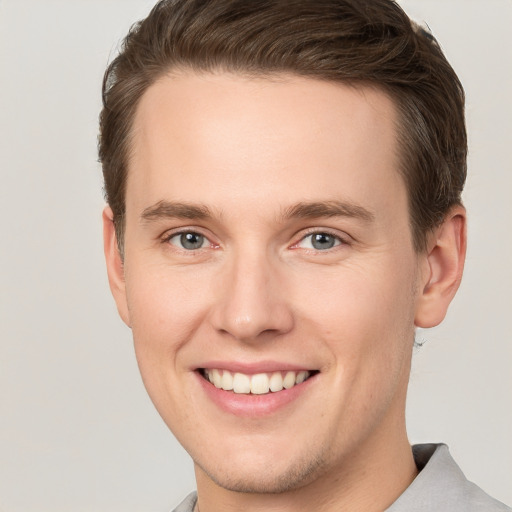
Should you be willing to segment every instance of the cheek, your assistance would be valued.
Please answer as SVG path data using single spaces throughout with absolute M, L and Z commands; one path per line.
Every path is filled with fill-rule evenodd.
M 356 272 L 345 276 L 343 287 L 335 288 L 322 300 L 323 308 L 315 306 L 319 314 L 316 319 L 317 327 L 321 331 L 333 362 L 331 387 L 340 391 L 333 398 L 344 406 L 340 407 L 333 405 L 332 410 L 337 412 L 336 424 L 354 423 L 353 435 L 363 435 L 380 422 L 389 410 L 400 411 L 405 395 L 410 369 L 414 330 L 413 323 L 414 316 L 412 274 L 407 275 L 407 269 L 402 275 L 390 276 L 390 272 Z
M 408 369 L 407 359 L 413 343 L 414 329 L 414 273 L 412 268 L 402 268 L 400 272 L 393 271 L 393 265 L 389 262 L 379 266 L 337 269 L 330 277 L 323 280 L 327 284 L 315 293 L 311 292 L 310 286 L 306 285 L 298 302 L 301 306 L 301 316 L 309 323 L 312 332 L 317 332 L 331 354 L 331 359 L 336 366 L 337 378 L 344 383 L 358 381 L 362 386 L 364 382 L 371 386 L 376 386 Z M 318 280 L 311 280 L 310 285 L 318 284 Z
M 409 321 L 414 309 L 414 274 L 411 269 L 404 268 L 399 272 L 394 271 L 392 265 L 382 264 L 378 266 L 363 266 L 355 268 L 334 268 L 322 276 L 314 275 L 308 276 L 303 274 L 300 285 L 296 286 L 294 294 L 301 297 L 297 301 L 297 305 L 302 305 L 301 310 L 303 315 L 318 319 L 319 326 L 328 333 L 343 327 L 343 331 L 350 326 L 363 334 L 372 332 L 377 327 L 387 330 L 398 324 Z
M 131 268 L 127 267 L 127 299 L 135 340 L 143 339 L 147 343 L 156 344 L 163 343 L 165 346 L 179 344 L 181 340 L 189 331 L 193 331 L 198 320 L 202 315 L 204 307 L 205 288 L 206 282 L 198 276 L 191 279 L 189 275 L 170 270 L 161 265 L 140 265 L 134 264 L 135 272 L 130 272 Z
M 186 369 L 180 362 L 182 349 L 199 328 L 206 312 L 204 289 L 198 285 L 205 280 L 197 279 L 185 279 L 178 273 L 159 267 L 152 267 L 148 265 L 133 265 L 132 268 L 144 270 L 140 272 L 131 272 L 131 267 L 127 266 L 126 290 L 136 357 L 145 386 L 153 400 L 178 378 Z

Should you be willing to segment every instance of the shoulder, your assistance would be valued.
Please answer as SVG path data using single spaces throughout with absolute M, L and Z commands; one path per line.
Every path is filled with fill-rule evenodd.
M 388 510 L 388 512 L 425 512 L 433 510 L 440 512 L 512 512 L 510 508 L 486 494 L 483 490 L 467 479 L 450 454 L 447 446 L 443 444 L 425 444 L 413 446 L 414 457 L 419 470 L 419 474 L 409 487 Z
M 196 492 L 192 492 L 175 508 L 170 512 L 193 512 L 197 499 L 197 494 Z

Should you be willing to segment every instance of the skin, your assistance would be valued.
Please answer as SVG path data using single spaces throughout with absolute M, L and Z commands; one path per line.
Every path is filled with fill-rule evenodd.
M 126 227 L 124 263 L 119 257 L 110 208 L 104 210 L 105 250 L 110 283 L 122 319 L 132 328 L 139 368 L 149 394 L 161 416 L 195 461 L 200 511 L 243 510 L 350 510 L 381 511 L 395 500 L 415 477 L 416 471 L 405 429 L 405 403 L 415 326 L 429 327 L 441 322 L 461 279 L 465 248 L 465 214 L 461 206 L 452 210 L 444 223 L 429 236 L 427 253 L 415 253 L 410 230 L 406 188 L 397 170 L 396 111 L 388 95 L 372 87 L 356 88 L 280 74 L 270 78 L 250 78 L 226 73 L 204 74 L 181 72 L 166 77 L 151 86 L 140 101 L 133 127 L 133 148 L 126 194 Z M 209 361 L 234 361 L 246 364 L 275 361 L 318 371 L 293 401 L 268 414 L 241 416 L 224 411 L 208 397 L 196 369 Z M 179 245 L 181 232 L 195 232 L 205 237 L 203 247 L 190 251 Z M 312 246 L 311 233 L 328 233 L 336 245 L 327 249 Z M 324 205 L 345 204 L 343 215 L 330 215 Z M 296 204 L 323 206 L 299 216 Z M 182 208 L 193 204 L 200 209 Z

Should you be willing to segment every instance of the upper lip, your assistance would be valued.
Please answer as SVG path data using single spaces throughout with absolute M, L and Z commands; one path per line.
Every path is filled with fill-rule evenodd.
M 215 361 L 208 361 L 200 364 L 194 369 L 213 369 L 226 370 L 235 373 L 251 374 L 266 373 L 270 373 L 280 371 L 314 371 L 317 369 L 313 369 L 305 365 L 274 361 L 269 360 L 256 362 L 223 361 L 217 360 Z

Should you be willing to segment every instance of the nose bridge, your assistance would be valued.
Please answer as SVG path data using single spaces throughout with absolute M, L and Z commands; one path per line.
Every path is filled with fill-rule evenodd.
M 218 291 L 220 296 L 214 308 L 214 325 L 217 330 L 227 333 L 240 341 L 249 342 L 258 340 L 262 334 L 281 334 L 290 330 L 293 324 L 293 318 L 290 310 L 287 305 L 283 287 L 283 277 L 279 270 L 279 264 L 264 250 L 249 246 L 233 250 L 227 260 L 220 277 L 221 282 Z

